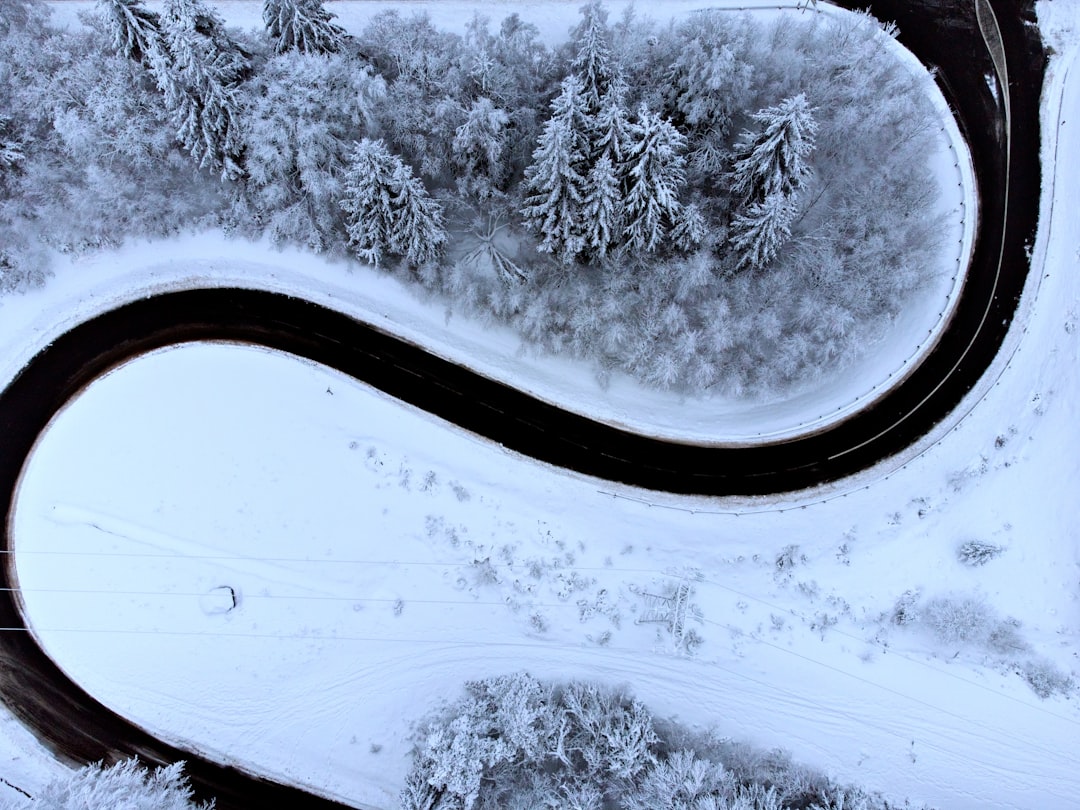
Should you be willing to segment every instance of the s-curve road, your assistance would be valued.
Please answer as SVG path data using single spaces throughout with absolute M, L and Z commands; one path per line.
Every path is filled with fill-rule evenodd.
M 878 19 L 898 21 L 902 41 L 937 74 L 971 148 L 979 190 L 981 218 L 972 263 L 955 317 L 928 359 L 898 387 L 872 407 L 821 433 L 769 446 L 720 448 L 665 442 L 623 432 L 562 411 L 441 360 L 346 317 L 296 299 L 251 290 L 202 290 L 173 293 L 133 303 L 74 328 L 40 353 L 0 395 L 0 492 L 8 528 L 19 472 L 36 439 L 56 410 L 102 372 L 141 352 L 180 341 L 218 339 L 259 343 L 324 363 L 527 456 L 604 479 L 673 492 L 725 495 L 785 492 L 839 479 L 900 451 L 946 417 L 979 378 L 1000 348 L 1028 273 L 1025 246 L 1034 239 L 1040 189 L 1038 108 L 1045 59 L 1027 0 L 884 0 L 869 5 Z M 6 705 L 60 757 L 75 764 L 137 755 L 150 764 L 183 760 L 200 796 L 216 796 L 221 809 L 274 805 L 308 808 L 341 806 L 291 787 L 277 785 L 166 745 L 109 711 L 65 677 L 26 632 L 11 565 L 11 538 L 4 528 L 6 563 L 0 600 L 0 693 Z

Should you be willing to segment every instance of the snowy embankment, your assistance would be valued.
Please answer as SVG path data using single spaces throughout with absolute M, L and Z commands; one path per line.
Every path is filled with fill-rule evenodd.
M 1003 659 L 978 645 L 946 642 L 887 619 L 901 593 L 974 593 L 1017 624 L 1017 640 L 1062 670 L 1076 672 L 1080 602 L 1076 504 L 1080 262 L 1073 223 L 1080 145 L 1063 122 L 1080 121 L 1080 93 L 1065 80 L 1076 64 L 1080 14 L 1046 6 L 1060 37 L 1044 99 L 1045 164 L 1049 169 L 1031 284 L 1000 363 L 961 412 L 970 413 L 957 429 L 929 438 L 907 467 L 828 502 L 742 503 L 742 515 L 712 513 L 731 506 L 704 499 L 656 497 L 656 507 L 598 493 L 594 481 L 534 465 L 318 367 L 259 350 L 218 345 L 181 348 L 144 358 L 102 379 L 57 419 L 26 472 L 14 524 L 19 576 L 36 634 L 72 677 L 111 706 L 168 740 L 368 806 L 391 807 L 407 764 L 407 727 L 464 679 L 524 668 L 541 677 L 575 676 L 628 685 L 656 711 L 767 746 L 780 746 L 840 778 L 945 808 L 1065 808 L 1075 806 L 1080 715 L 1073 699 L 1038 699 Z M 67 271 L 45 291 L 4 305 L 5 380 L 54 329 L 124 294 L 126 281 L 143 294 L 203 277 L 213 284 L 242 273 L 273 272 L 264 282 L 336 300 L 361 285 L 382 325 L 425 309 L 390 280 L 244 244 L 187 242 L 193 262 L 154 264 L 166 247 L 144 246 Z M 703 642 L 692 657 L 677 656 L 653 624 L 636 624 L 653 594 L 685 573 L 694 581 Z M 972 569 L 956 561 L 956 546 L 971 538 L 1003 545 L 1002 557 Z M 32 745 L 0 775 L 32 789 L 43 780 Z M 547 362 L 507 357 L 517 381 Z M 111 276 L 107 265 L 126 256 L 144 270 Z M 239 603 L 230 611 L 222 587 L 233 588 Z
M 715 397 L 687 397 L 643 387 L 625 375 L 613 374 L 607 387 L 599 387 L 592 365 L 564 358 L 535 355 L 511 329 L 451 315 L 443 306 L 418 299 L 416 291 L 360 264 L 330 264 L 302 251 L 276 249 L 267 242 L 251 244 L 208 234 L 128 247 L 116 253 L 91 256 L 75 262 L 57 257 L 57 281 L 20 301 L 5 303 L 6 317 L 19 318 L 24 305 L 43 344 L 78 319 L 156 292 L 193 286 L 247 286 L 272 289 L 307 298 L 348 313 L 490 377 L 510 383 L 548 401 L 605 422 L 646 434 L 700 443 L 750 443 L 775 440 L 821 429 L 868 405 L 901 380 L 931 350 L 952 312 L 973 243 L 977 203 L 970 157 L 944 99 L 935 89 L 934 100 L 941 114 L 940 148 L 932 158 L 942 191 L 941 212 L 949 224 L 942 238 L 943 249 L 933 283 L 919 293 L 878 345 L 868 347 L 863 358 L 840 373 L 769 401 Z M 402 7 L 430 12 L 436 25 L 461 30 L 477 7 L 497 21 L 512 10 L 536 25 L 551 42 L 561 41 L 578 18 L 576 2 L 493 2 L 396 3 L 392 2 L 334 3 L 333 10 L 348 29 L 358 30 L 379 10 Z M 247 28 L 262 24 L 258 2 L 223 2 L 219 8 L 229 23 Z M 55 4 L 57 23 L 77 24 L 76 11 L 93 3 L 66 2 Z M 684 0 L 663 5 L 664 14 L 676 15 L 716 4 Z M 761 15 L 813 13 L 759 3 L 738 4 Z M 910 53 L 897 44 L 896 50 L 914 70 L 924 70 Z M 612 15 L 618 15 L 627 3 L 609 3 Z M 822 13 L 849 13 L 821 5 Z M 12 371 L 29 355 L 27 350 L 12 365 Z M 19 335 L 22 325 L 1 334 Z

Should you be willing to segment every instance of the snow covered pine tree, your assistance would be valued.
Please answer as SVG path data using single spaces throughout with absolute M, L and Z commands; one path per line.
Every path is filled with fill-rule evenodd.
M 752 116 L 762 127 L 757 133 L 744 132 L 736 146 L 736 157 L 731 177 L 731 190 L 740 203 L 732 222 L 731 245 L 737 253 L 737 268 L 760 269 L 772 260 L 790 235 L 790 225 L 797 210 L 796 197 L 812 172 L 806 160 L 813 149 L 817 125 L 804 93 L 784 100 L 780 105 L 763 109 Z
M 441 207 L 429 196 L 420 179 L 414 177 L 411 168 L 390 152 L 383 141 L 365 138 L 356 144 L 351 154 L 344 182 L 345 197 L 339 202 L 347 217 L 347 228 L 350 244 L 360 258 L 378 265 L 384 253 L 401 256 L 412 265 L 423 264 L 437 258 L 446 240 Z
M 643 104 L 639 109 L 638 120 L 631 130 L 631 140 L 626 163 L 628 186 L 625 202 L 625 247 L 631 251 L 655 251 L 667 237 L 669 229 L 680 220 L 682 207 L 678 198 L 685 181 L 685 159 L 682 154 L 687 140 L 669 121 L 650 111 Z
M 275 52 L 280 54 L 288 50 L 298 50 L 305 53 L 340 53 L 347 34 L 344 29 L 332 22 L 336 16 L 326 10 L 321 0 L 263 0 L 263 18 L 269 36 L 274 42 Z
M 147 61 L 154 50 L 160 51 L 162 47 L 162 38 L 160 26 L 160 19 L 156 13 L 150 10 L 139 0 L 98 0 L 110 27 L 113 37 L 113 47 L 119 55 L 138 61 Z
M 522 213 L 527 228 L 538 233 L 540 240 L 538 250 L 552 254 L 565 264 L 572 263 L 585 247 L 584 208 L 588 170 L 590 120 L 587 114 L 581 79 L 572 73 L 562 82 L 561 91 L 551 104 L 552 115 L 545 125 L 533 156 L 535 162 L 526 169 L 524 187 L 527 195 Z
M 162 21 L 164 37 L 170 57 L 167 69 L 155 69 L 156 78 L 165 95 L 166 103 L 178 132 L 178 139 L 201 167 L 211 167 L 221 172 L 222 179 L 236 179 L 242 176 L 241 157 L 244 147 L 239 125 L 239 102 L 235 90 L 249 69 L 248 57 L 226 33 L 222 19 L 199 0 L 165 0 Z

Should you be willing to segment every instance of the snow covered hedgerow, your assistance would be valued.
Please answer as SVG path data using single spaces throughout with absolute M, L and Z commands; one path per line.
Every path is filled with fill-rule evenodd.
M 887 810 L 888 802 L 857 787 L 838 785 L 823 775 L 794 763 L 783 751 L 762 751 L 714 735 L 693 733 L 671 722 L 657 723 L 644 705 L 623 692 L 588 683 L 544 684 L 522 672 L 468 683 L 464 697 L 431 715 L 416 731 L 412 767 L 400 796 L 402 810 L 535 810 L 542 807 L 575 810 L 780 810 L 794 807 Z
M 183 762 L 148 770 L 135 758 L 109 766 L 99 763 L 85 767 L 49 783 L 32 799 L 6 800 L 0 807 L 4 810 L 121 810 L 212 810 L 214 802 L 199 803 L 194 800 L 192 790 L 183 772 Z

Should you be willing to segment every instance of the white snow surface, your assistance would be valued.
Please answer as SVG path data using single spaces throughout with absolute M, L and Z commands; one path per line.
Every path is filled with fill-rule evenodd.
M 1040 20 L 1055 51 L 1043 100 L 1046 182 L 1030 285 L 1002 356 L 954 419 L 898 460 L 835 487 L 786 500 L 682 498 L 617 487 L 530 462 L 316 365 L 268 351 L 225 344 L 190 345 L 145 356 L 97 381 L 56 419 L 26 467 L 13 524 L 19 581 L 35 633 L 58 663 L 101 701 L 176 744 L 367 807 L 391 808 L 408 764 L 409 725 L 468 679 L 523 668 L 540 677 L 583 677 L 628 686 L 658 713 L 791 753 L 840 779 L 944 808 L 1070 808 L 1080 793 L 1080 717 L 1075 698 L 1038 699 L 999 655 L 886 620 L 902 592 L 974 594 L 1017 623 L 1021 641 L 1064 673 L 1079 673 L 1080 549 L 1076 531 L 1080 246 L 1075 220 L 1080 141 L 1067 133 L 1080 114 L 1075 72 L 1080 14 L 1075 4 L 1039 3 Z M 574 363 L 518 355 L 509 335 L 437 312 L 391 280 L 358 266 L 325 263 L 299 253 L 202 236 L 143 245 L 69 264 L 44 290 L 2 302 L 0 380 L 8 380 L 41 344 L 89 314 L 135 297 L 194 284 L 242 284 L 294 292 L 365 317 L 436 351 L 603 418 L 715 440 L 719 423 L 696 418 L 693 403 L 627 388 L 632 419 L 610 404 L 623 382 L 602 393 Z M 637 590 L 654 592 L 687 573 L 694 577 L 703 643 L 692 656 L 677 653 L 652 625 L 633 623 L 645 605 Z M 9 719 L 0 734 L 0 775 L 33 790 L 48 774 L 44 753 Z M 976 569 L 957 563 L 956 546 L 971 538 L 1001 544 L 1002 556 Z M 223 588 L 237 595 L 230 611 Z

